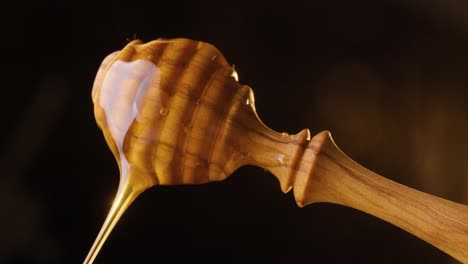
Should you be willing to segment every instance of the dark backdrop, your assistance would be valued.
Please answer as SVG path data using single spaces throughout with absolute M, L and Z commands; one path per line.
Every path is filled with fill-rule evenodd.
M 93 79 L 102 59 L 135 38 L 147 41 L 160 37 L 186 37 L 213 43 L 236 66 L 241 82 L 253 86 L 259 116 L 274 130 L 295 133 L 308 126 L 313 134 L 329 128 L 340 147 L 355 160 L 382 175 L 417 189 L 465 204 L 468 200 L 467 132 L 468 128 L 467 84 L 468 26 L 465 2 L 435 0 L 373 1 L 369 0 L 295 1 L 190 1 L 116 1 L 9 1 L 2 4 L 2 105 L 0 202 L 1 210 L 0 263 L 81 263 L 95 238 L 109 208 L 118 184 L 118 168 L 94 120 L 90 95 Z M 430 245 L 407 233 L 378 219 L 352 209 L 329 204 L 313 204 L 299 210 L 291 194 L 283 195 L 275 178 L 261 169 L 248 166 L 240 169 L 225 181 L 197 186 L 155 187 L 142 194 L 119 222 L 95 263 L 451 263 L 453 259 Z

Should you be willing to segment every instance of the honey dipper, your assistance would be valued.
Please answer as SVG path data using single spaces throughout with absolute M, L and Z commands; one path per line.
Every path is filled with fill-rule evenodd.
M 329 131 L 325 131 L 311 137 L 308 128 L 295 135 L 275 132 L 264 125 L 256 114 L 253 92 L 249 86 L 240 84 L 235 70 L 215 47 L 207 43 L 185 39 L 159 39 L 144 44 L 138 40 L 132 41 L 121 51 L 112 53 L 103 62 L 97 74 L 92 93 L 96 120 L 120 167 L 120 183 L 114 202 L 102 228 L 84 263 L 92 263 L 105 240 L 123 213 L 139 194 L 154 185 L 197 184 L 223 180 L 243 165 L 250 164 L 265 168 L 278 178 L 283 192 L 288 192 L 292 187 L 297 204 L 301 207 L 311 203 L 326 202 L 348 206 L 375 216 L 403 229 L 431 244 L 464 263 L 468 263 L 468 206 L 456 203 L 415 190 L 380 176 L 354 162 L 336 146 Z

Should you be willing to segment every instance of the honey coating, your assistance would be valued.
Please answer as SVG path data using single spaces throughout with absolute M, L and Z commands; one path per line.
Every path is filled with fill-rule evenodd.
M 253 148 L 258 147 L 258 133 L 286 144 L 294 142 L 294 136 L 285 137 L 266 128 L 257 118 L 252 90 L 248 86 L 242 85 L 237 81 L 237 73 L 216 48 L 207 43 L 185 39 L 168 40 L 160 39 L 143 44 L 139 41 L 130 42 L 122 51 L 109 55 L 103 62 L 97 75 L 92 94 L 96 120 L 119 164 L 121 172 L 121 180 L 131 173 L 142 179 L 150 185 L 195 184 L 223 180 L 239 167 L 248 163 L 253 163 L 270 169 L 286 166 L 285 153 L 275 153 L 272 157 L 255 155 Z M 305 142 L 304 136 L 300 136 L 301 142 Z M 269 147 L 264 141 L 262 147 Z

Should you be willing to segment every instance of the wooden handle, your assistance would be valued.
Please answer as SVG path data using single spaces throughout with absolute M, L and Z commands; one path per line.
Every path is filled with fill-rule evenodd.
M 359 165 L 343 153 L 335 144 L 329 132 L 325 131 L 318 134 L 309 141 L 302 141 L 292 140 L 299 146 L 293 150 L 295 156 L 289 166 L 265 166 L 278 177 L 285 191 L 293 187 L 294 193 L 297 203 L 301 207 L 310 203 L 325 202 L 333 203 L 351 207 L 370 214 L 401 228 L 429 243 L 464 263 L 468 263 L 468 206 L 456 203 L 415 190 L 385 178 Z M 289 153 L 283 150 L 277 153 Z M 295 138 L 301 138 L 300 134 Z

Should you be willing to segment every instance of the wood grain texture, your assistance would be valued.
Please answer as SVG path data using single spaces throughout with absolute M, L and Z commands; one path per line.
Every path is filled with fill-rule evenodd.
M 283 182 L 293 182 L 294 194 L 299 207 L 312 203 L 325 202 L 338 204 L 354 208 L 377 217 L 403 229 L 433 245 L 464 263 L 468 263 L 468 206 L 456 203 L 412 189 L 385 178 L 372 172 L 358 164 L 344 154 L 334 143 L 329 132 L 325 131 L 316 135 L 304 148 L 302 155 L 302 160 L 296 171 L 294 181 L 284 174 L 278 173 L 278 178 Z
M 250 87 L 240 84 L 234 76 L 235 72 L 218 50 L 210 44 L 186 39 L 159 39 L 145 44 L 138 41 L 131 42 L 122 51 L 114 54 L 104 61 L 97 75 L 93 90 L 96 120 L 122 169 L 121 158 L 125 157 L 131 165 L 132 181 L 136 184 L 143 181 L 145 188 L 159 184 L 197 184 L 223 180 L 241 166 L 248 164 L 260 166 L 272 172 L 279 180 L 282 190 L 287 193 L 292 187 L 299 207 L 316 202 L 329 202 L 351 207 L 378 217 L 411 233 L 464 262 L 468 262 L 468 207 L 417 191 L 377 175 L 354 162 L 335 145 L 328 131 L 322 132 L 311 138 L 309 130 L 305 129 L 295 135 L 275 132 L 264 125 L 256 115 L 254 95 Z M 157 67 L 157 85 L 151 85 L 143 95 L 138 104 L 138 113 L 126 132 L 122 146 L 118 146 L 109 126 L 107 113 L 99 103 L 103 82 L 112 64 L 118 61 L 130 62 L 139 60 L 148 61 Z M 125 96 L 115 96 L 113 104 L 120 106 L 126 100 Z M 138 79 L 130 76 L 127 81 L 131 83 Z

